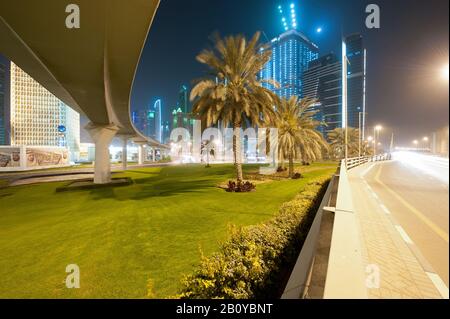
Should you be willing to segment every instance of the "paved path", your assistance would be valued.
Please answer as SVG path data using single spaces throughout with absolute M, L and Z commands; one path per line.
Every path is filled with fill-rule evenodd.
M 448 185 L 421 170 L 403 165 L 401 159 L 387 162 L 367 164 L 349 171 L 349 176 L 355 210 L 358 218 L 365 265 L 369 272 L 380 269 L 380 287 L 368 289 L 370 298 L 448 298 L 448 215 Z

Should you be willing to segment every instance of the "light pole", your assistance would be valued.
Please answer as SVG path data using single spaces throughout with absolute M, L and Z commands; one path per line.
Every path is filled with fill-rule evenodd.
M 362 118 L 361 120 L 362 115 L 366 115 L 366 112 L 359 112 L 359 130 L 358 135 L 359 133 L 359 146 L 358 153 L 360 158 L 361 156 L 361 152 L 362 136 L 362 123 L 361 125 L 362 120 Z
M 422 139 L 424 143 L 424 147 L 422 148 L 427 149 L 428 149 L 429 143 L 428 145 L 429 139 L 426 135 L 425 137 L 422 138 L 424 139 Z
M 414 140 L 413 143 L 415 145 L 416 151 L 418 150 L 418 146 L 419 142 L 418 140 Z
M 378 155 L 377 154 L 377 144 L 379 140 L 379 134 L 382 129 L 383 129 L 381 125 L 378 125 L 374 127 L 374 156 Z

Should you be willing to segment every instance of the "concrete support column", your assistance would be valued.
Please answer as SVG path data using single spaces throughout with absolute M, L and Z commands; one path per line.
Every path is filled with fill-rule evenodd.
M 156 162 L 156 150 L 154 147 L 152 150 L 153 154 L 152 152 L 153 156 L 153 162 Z
M 138 144 L 138 165 L 143 165 L 145 161 L 144 157 L 145 153 L 144 144 Z
M 86 128 L 95 144 L 95 155 L 94 178 L 94 184 L 105 184 L 111 182 L 111 175 L 110 156 L 109 147 L 112 140 L 120 128 L 113 124 L 107 125 L 100 125 L 89 123 Z
M 122 140 L 123 144 L 122 145 L 122 168 L 125 172 L 127 169 L 127 159 L 128 155 L 127 150 L 129 136 L 124 135 L 123 137 L 122 135 Z

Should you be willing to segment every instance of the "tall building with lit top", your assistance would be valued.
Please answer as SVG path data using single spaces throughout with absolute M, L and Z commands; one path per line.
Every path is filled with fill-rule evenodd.
M 345 91 L 343 97 L 345 99 L 344 106 L 346 102 L 346 111 L 343 112 L 343 126 L 348 125 L 349 127 L 358 128 L 361 126 L 361 131 L 363 138 L 365 136 L 367 112 L 366 103 L 366 78 L 367 52 L 363 44 L 363 37 L 359 34 L 352 34 L 344 38 L 343 45 L 343 61 L 347 62 L 343 69 L 343 79 L 346 83 L 343 86 Z
M 186 114 L 190 112 L 190 105 L 188 95 L 188 89 L 186 85 L 182 85 L 182 86 L 180 89 L 178 97 L 178 107 L 180 107 L 184 114 L 185 113 Z
M 7 130 L 9 119 L 8 121 L 7 114 L 6 96 L 7 76 L 7 65 L 0 63 L 0 145 L 5 145 L 9 144 L 8 129 Z
M 297 30 L 298 24 L 295 11 L 295 5 L 292 4 L 284 9 L 280 5 L 278 9 L 281 15 L 281 20 L 285 32 L 279 36 L 271 40 L 269 47 L 272 53 L 271 59 L 260 73 L 260 79 L 265 80 L 269 79 L 274 80 L 280 85 L 279 89 L 270 84 L 264 84 L 264 86 L 272 90 L 282 97 L 289 98 L 292 96 L 303 96 L 302 87 L 302 73 L 307 70 L 309 62 L 318 58 L 319 54 L 319 48 L 302 33 Z

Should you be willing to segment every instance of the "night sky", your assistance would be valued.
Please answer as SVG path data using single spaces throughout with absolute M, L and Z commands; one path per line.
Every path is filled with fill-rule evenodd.
M 418 138 L 448 124 L 449 99 L 448 83 L 440 79 L 439 69 L 448 62 L 449 0 L 297 0 L 293 1 L 279 0 L 162 0 L 145 47 L 132 94 L 132 109 L 141 108 L 162 97 L 166 120 L 169 112 L 176 104 L 178 91 L 182 84 L 191 85 L 193 80 L 205 75 L 206 69 L 194 59 L 203 48 L 210 46 L 209 37 L 215 32 L 225 35 L 241 33 L 249 37 L 257 31 L 265 32 L 262 40 L 273 38 L 283 32 L 281 20 L 276 8 L 280 4 L 296 2 L 300 30 L 319 46 L 321 55 L 333 51 L 340 55 L 341 34 L 361 32 L 368 50 L 368 101 L 369 125 L 380 123 L 385 127 L 385 137 L 395 130 L 398 142 L 408 142 L 413 138 Z M 381 9 L 381 30 L 365 29 L 365 6 L 371 3 L 377 3 Z M 320 26 L 324 30 L 319 34 L 314 31 Z

